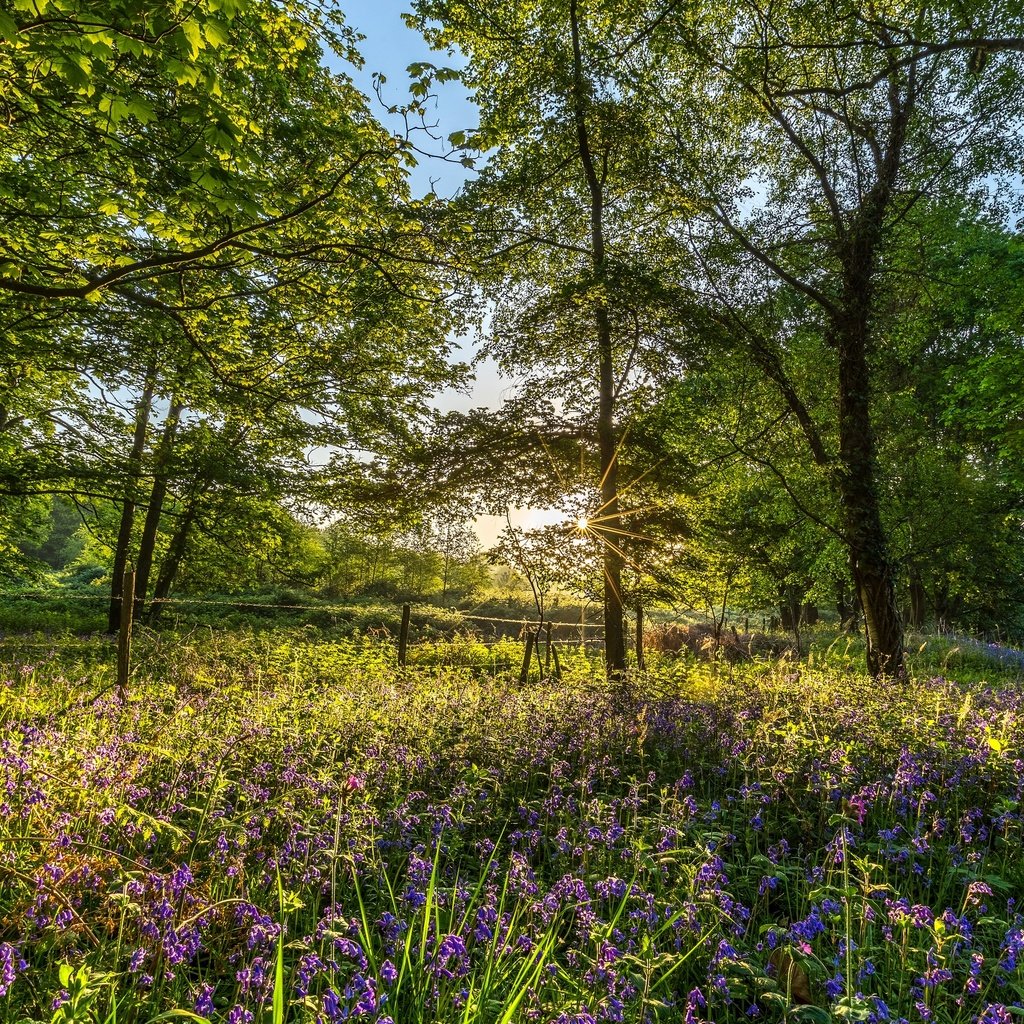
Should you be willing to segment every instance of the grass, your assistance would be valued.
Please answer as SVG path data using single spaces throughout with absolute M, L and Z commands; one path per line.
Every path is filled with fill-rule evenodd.
M 1013 676 L 983 679 L 983 663 L 969 663 L 955 682 L 952 648 L 916 651 L 912 683 L 876 684 L 858 674 L 855 648 L 820 637 L 805 665 L 718 666 L 658 658 L 627 695 L 607 691 L 586 655 L 565 653 L 563 678 L 518 686 L 513 674 L 495 674 L 471 642 L 417 648 L 417 664 L 397 670 L 392 646 L 363 638 L 324 644 L 303 634 L 198 633 L 144 638 L 128 700 L 115 694 L 109 646 L 81 641 L 0 648 L 0 1020 L 124 1023 L 179 1019 L 258 1024 L 349 1020 L 415 1022 L 767 1021 L 896 1020 L 995 1024 L 1022 1015 L 1024 936 L 1020 725 L 1024 702 Z
M 160 619 L 162 629 L 177 632 L 203 627 L 242 632 L 293 633 L 302 629 L 327 639 L 346 638 L 359 634 L 398 635 L 402 613 L 401 603 L 376 601 L 372 599 L 327 600 L 302 591 L 272 589 L 242 594 L 216 594 L 172 600 Z M 36 633 L 44 635 L 95 634 L 107 629 L 108 589 L 92 585 L 55 588 L 44 594 L 32 589 L 0 593 L 0 635 Z M 417 638 L 430 638 L 467 629 L 467 622 L 458 611 L 426 603 L 412 604 L 412 635 Z

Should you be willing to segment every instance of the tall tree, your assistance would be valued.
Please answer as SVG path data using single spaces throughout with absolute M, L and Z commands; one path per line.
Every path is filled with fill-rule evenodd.
M 272 466 L 302 462 L 311 448 L 368 453 L 415 434 L 429 392 L 453 379 L 446 336 L 456 317 L 432 204 L 412 201 L 405 178 L 408 144 L 379 125 L 349 78 L 323 66 L 323 43 L 357 64 L 352 34 L 319 4 L 213 1 L 187 5 L 116 0 L 97 5 L 66 0 L 55 19 L 24 3 L 0 19 L 0 106 L 9 128 L 0 141 L 0 329 L 12 344 L 0 353 L 0 431 L 33 439 L 26 454 L 5 444 L 0 452 L 0 491 L 21 496 L 70 491 L 116 502 L 122 515 L 116 562 L 126 562 L 139 506 L 146 505 L 140 562 L 156 565 L 165 509 L 177 514 L 191 464 L 179 457 L 180 439 L 202 418 L 216 425 L 262 418 L 261 430 L 280 430 Z M 182 430 L 165 430 L 162 445 L 149 436 L 149 409 L 164 411 L 177 408 Z M 119 396 L 140 396 L 133 410 L 119 410 Z M 345 462 L 334 460 L 320 475 L 330 478 Z M 188 539 L 174 530 L 183 557 Z
M 473 225 L 479 276 L 495 306 L 489 317 L 487 349 L 507 371 L 525 377 L 524 396 L 534 404 L 553 399 L 561 405 L 562 430 L 584 428 L 590 439 L 600 507 L 592 509 L 592 529 L 603 541 L 604 607 L 608 676 L 621 677 L 625 670 L 620 446 L 652 329 L 648 303 L 654 264 L 674 250 L 671 240 L 645 238 L 642 225 L 657 197 L 644 185 L 652 128 L 635 100 L 647 53 L 628 42 L 634 26 L 650 16 L 650 4 L 584 0 L 521 3 L 487 10 L 461 0 L 419 0 L 416 22 L 436 47 L 457 47 L 470 59 L 462 77 L 480 107 L 480 130 L 452 138 L 455 145 L 488 155 L 485 167 L 460 206 Z M 614 49 L 625 40 L 625 53 Z
M 869 670 L 875 674 L 903 672 L 903 625 L 896 594 L 897 570 L 885 521 L 884 483 L 878 453 L 878 394 L 887 384 L 879 374 L 882 354 L 895 343 L 903 308 L 899 277 L 913 274 L 927 238 L 913 229 L 932 202 L 978 190 L 987 176 L 1007 172 L 1012 112 L 1021 104 L 1021 62 L 1009 41 L 983 71 L 965 49 L 973 28 L 943 4 L 924 2 L 881 13 L 854 0 L 834 0 L 827 4 L 742 4 L 728 12 L 707 8 L 677 12 L 662 25 L 679 64 L 665 111 L 675 149 L 668 163 L 702 206 L 706 230 L 699 239 L 707 281 L 728 326 L 746 341 L 750 358 L 773 380 L 801 428 L 807 453 L 828 477 L 838 502 L 840 526 L 867 629 Z M 834 376 L 835 444 L 814 414 L 818 399 L 794 384 L 793 354 L 800 331 L 818 334 Z M 999 38 L 1019 35 L 1020 16 L 992 3 L 975 12 Z M 772 303 L 779 329 L 767 335 L 744 312 Z

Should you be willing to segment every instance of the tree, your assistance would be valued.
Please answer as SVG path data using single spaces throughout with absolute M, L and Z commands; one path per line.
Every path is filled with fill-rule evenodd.
M 471 524 L 466 519 L 463 511 L 451 507 L 439 509 L 432 519 L 429 538 L 430 546 L 442 556 L 440 598 L 442 606 L 447 606 L 450 594 L 464 589 L 467 582 L 471 589 L 479 583 L 459 572 L 460 568 L 468 568 L 478 561 L 481 548 Z
M 121 571 L 135 557 L 142 604 L 152 586 L 165 597 L 188 550 L 190 532 L 207 529 L 226 479 L 243 494 L 260 485 L 278 498 L 329 494 L 331 480 L 377 449 L 411 441 L 426 413 L 424 397 L 459 374 L 447 361 L 447 333 L 458 317 L 432 204 L 411 200 L 405 178 L 408 145 L 375 122 L 350 80 L 323 67 L 321 42 L 358 64 L 352 33 L 313 3 L 211 3 L 139 5 L 131 0 L 94 5 L 54 0 L 59 19 L 26 5 L 3 17 L 0 104 L 12 127 L 0 142 L 0 320 L 11 344 L 0 356 L 0 432 L 29 444 L 3 444 L 0 489 L 22 499 L 61 491 L 117 504 L 119 510 L 110 619 L 119 615 Z M 236 444 L 222 449 L 218 472 L 195 453 L 200 420 Z M 311 448 L 335 452 L 328 465 L 302 479 Z M 120 408 L 122 396 L 134 393 L 132 408 Z
M 462 150 L 487 154 L 486 166 L 459 206 L 473 225 L 478 275 L 496 306 L 490 314 L 487 349 L 504 369 L 528 378 L 521 397 L 526 405 L 554 399 L 561 404 L 561 423 L 546 434 L 585 433 L 594 457 L 589 461 L 601 500 L 593 513 L 593 531 L 603 538 L 604 607 L 607 672 L 613 678 L 625 671 L 620 447 L 650 341 L 669 305 L 660 299 L 651 266 L 678 250 L 671 240 L 645 237 L 640 226 L 658 197 L 646 187 L 647 144 L 654 130 L 634 101 L 647 69 L 645 50 L 627 45 L 625 52 L 614 52 L 611 40 L 626 39 L 648 15 L 651 4 L 572 0 L 544 3 L 533 0 L 491 11 L 460 0 L 419 0 L 414 21 L 437 48 L 457 48 L 469 58 L 462 78 L 480 106 L 480 130 L 451 140 Z
M 976 190 L 985 176 L 1007 170 L 1007 127 L 1020 103 L 1020 63 L 1009 42 L 983 71 L 964 56 L 971 28 L 940 4 L 921 4 L 881 16 L 851 0 L 836 0 L 825 7 L 788 3 L 767 9 L 745 4 L 728 13 L 705 8 L 694 22 L 689 12 L 665 19 L 663 27 L 680 62 L 667 95 L 675 149 L 669 173 L 689 185 L 703 212 L 705 230 L 698 235 L 706 278 L 720 308 L 723 325 L 743 339 L 750 358 L 775 383 L 801 429 L 805 449 L 830 482 L 838 503 L 842 535 L 867 629 L 869 670 L 875 674 L 903 672 L 902 620 L 896 594 L 897 572 L 885 519 L 878 446 L 879 361 L 904 314 L 898 280 L 912 271 L 919 255 L 906 244 L 912 232 L 919 248 L 926 240 L 912 228 L 932 203 Z M 794 385 L 791 354 L 801 332 L 816 333 L 833 368 L 836 434 L 833 447 L 813 412 L 814 399 Z M 986 5 L 984 19 L 997 37 L 1019 36 L 1019 16 Z M 778 329 L 767 335 L 748 315 L 749 309 L 773 305 Z M 702 114 L 714 108 L 713 123 Z

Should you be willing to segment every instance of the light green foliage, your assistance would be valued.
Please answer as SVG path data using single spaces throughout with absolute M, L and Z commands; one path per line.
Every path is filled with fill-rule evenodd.
M 9 40 L 0 57 L 0 107 L 10 124 L 0 152 L 0 194 L 25 200 L 6 204 L 0 222 L 0 288 L 29 294 L 102 298 L 97 290 L 117 282 L 138 281 L 159 270 L 211 256 L 227 242 L 311 200 L 342 177 L 353 148 L 385 147 L 372 120 L 351 113 L 360 104 L 351 86 L 320 69 L 318 36 L 352 58 L 351 38 L 312 6 L 253 3 L 147 3 L 119 0 L 100 5 L 54 0 L 47 4 L 17 3 L 5 22 Z M 313 122 L 320 128 L 319 146 L 297 153 L 291 148 Z M 333 110 L 294 102 L 298 93 L 325 99 L 330 91 L 341 101 Z M 52 228 L 40 232 L 35 225 L 39 216 L 52 218 Z
M 469 525 L 454 512 L 442 512 L 436 519 L 417 523 L 402 522 L 387 515 L 392 510 L 381 510 L 380 516 L 360 522 L 355 517 L 339 519 L 322 531 L 324 554 L 321 564 L 321 578 L 324 591 L 331 596 L 376 595 L 382 597 L 420 600 L 432 599 L 444 604 L 464 602 L 474 596 L 486 582 L 486 572 L 479 553 L 479 545 Z
M 204 544 L 227 548 L 214 575 L 222 585 L 224 562 L 267 564 L 291 516 L 328 505 L 415 451 L 427 395 L 459 375 L 446 358 L 458 309 L 441 299 L 453 289 L 431 203 L 412 201 L 404 178 L 410 148 L 376 121 L 348 76 L 324 67 L 324 46 L 349 65 L 361 60 L 340 14 L 316 3 L 207 0 L 198 4 L 114 2 L 100 5 L 53 0 L 48 5 L 16 4 L 0 28 L 9 39 L 0 50 L 0 110 L 8 126 L 0 142 L 0 383 L 0 494 L 19 499 L 65 491 L 84 496 L 101 539 L 113 548 L 124 503 L 138 507 L 129 558 L 134 559 L 148 505 L 161 519 L 153 548 L 170 580 Z M 143 405 L 144 434 L 137 455 L 132 438 Z M 3 545 L 28 528 L 13 522 L 3 530 Z M 371 468 L 366 455 L 387 451 Z

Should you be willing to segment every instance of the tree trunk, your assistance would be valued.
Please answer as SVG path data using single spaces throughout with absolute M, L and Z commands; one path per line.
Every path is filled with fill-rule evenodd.
M 919 576 L 915 573 L 911 577 L 909 589 L 910 605 L 910 625 L 915 629 L 921 629 L 925 626 L 927 611 L 927 594 Z
M 900 100 L 891 80 L 889 98 L 891 117 L 885 149 L 877 153 L 877 179 L 838 238 L 838 251 L 842 264 L 842 294 L 831 315 L 831 338 L 838 353 L 840 467 L 835 481 L 843 508 L 845 535 L 856 592 L 864 615 L 868 669 L 872 676 L 905 676 L 904 625 L 897 598 L 896 573 L 889 551 L 878 495 L 876 443 L 871 418 L 871 377 L 869 359 L 871 351 L 877 265 L 887 212 L 899 175 L 907 127 L 914 102 L 914 87 L 908 84 L 906 99 Z
M 442 607 L 447 607 L 450 564 L 451 559 L 450 542 L 450 531 L 446 538 L 443 560 L 442 587 Z
M 600 467 L 602 475 L 601 498 L 602 508 L 598 530 L 603 542 L 605 653 L 606 670 L 609 678 L 624 676 L 626 665 L 624 611 L 622 592 L 621 520 L 619 515 L 617 447 L 614 424 L 614 386 L 612 364 L 610 327 L 606 309 L 600 309 L 598 319 L 601 348 L 600 413 L 598 428 Z
M 841 465 L 837 477 L 837 487 L 841 501 L 845 535 L 855 586 L 865 619 L 868 670 L 873 677 L 904 674 L 903 624 L 897 599 L 895 573 L 890 557 L 878 499 L 876 449 L 870 414 L 870 375 L 867 354 L 871 287 L 868 273 L 853 274 L 847 285 L 848 315 L 839 325 L 835 335 L 839 359 L 839 432 Z
M 108 634 L 117 634 L 120 628 L 124 572 L 127 566 L 135 515 L 139 481 L 155 387 L 155 366 L 151 363 L 147 368 L 143 392 L 137 407 L 132 446 L 129 456 L 125 482 L 125 497 L 122 505 L 118 536 L 115 548 L 111 584 L 111 598 L 108 613 Z
M 598 356 L 599 395 L 597 429 L 599 457 L 601 509 L 594 531 L 603 544 L 605 653 L 606 672 L 609 679 L 624 679 L 626 668 L 626 641 L 621 579 L 623 562 L 620 545 L 622 535 L 618 496 L 618 447 L 615 424 L 615 400 L 616 394 L 611 319 L 602 287 L 607 271 L 604 231 L 604 189 L 594 163 L 587 120 L 590 99 L 582 61 L 577 0 L 570 0 L 570 23 L 573 51 L 573 78 L 572 103 L 579 155 L 590 199 L 591 257 L 598 298 L 595 303 L 595 328 Z
M 784 602 L 780 602 L 779 609 L 779 620 L 781 628 L 786 631 L 792 631 L 795 626 L 795 618 L 788 604 Z
M 779 587 L 779 609 L 782 628 L 787 631 L 798 631 L 801 621 L 802 600 L 803 594 L 797 585 L 790 583 Z
M 161 565 L 154 591 L 149 613 L 150 622 L 157 621 L 164 607 L 163 602 L 169 595 L 184 556 L 191 530 L 198 514 L 198 499 L 192 502 L 179 520 L 169 545 L 168 551 Z
M 638 671 L 643 672 L 646 668 L 645 661 L 644 638 L 644 607 L 642 598 L 637 598 L 635 605 L 636 626 L 635 637 L 635 642 L 636 662 Z
M 963 602 L 961 598 L 951 594 L 949 584 L 945 582 L 936 587 L 933 603 L 936 619 L 936 629 L 940 632 L 946 632 L 953 629 L 963 610 Z
M 152 569 L 160 520 L 168 486 L 168 468 L 180 418 L 185 405 L 174 396 L 164 426 L 154 463 L 154 478 L 140 544 L 136 574 L 135 619 L 141 618 L 147 594 L 149 578 Z
M 838 582 L 835 587 L 836 609 L 837 615 L 841 628 L 846 629 L 850 620 L 852 610 L 848 601 L 846 584 Z

